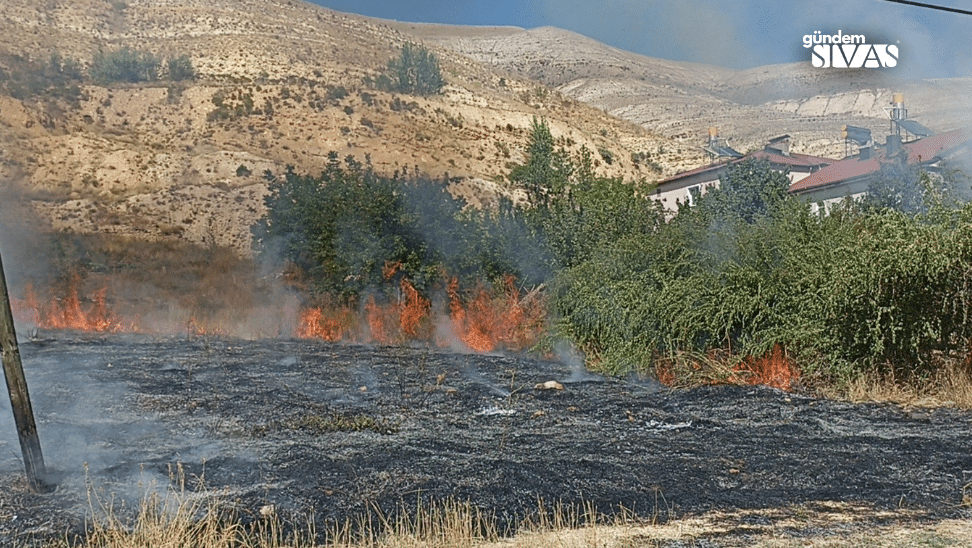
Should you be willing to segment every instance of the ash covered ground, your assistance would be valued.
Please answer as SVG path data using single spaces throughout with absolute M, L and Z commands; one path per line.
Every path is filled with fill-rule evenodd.
M 182 469 L 191 490 L 201 483 L 235 506 L 244 520 L 259 519 L 259 509 L 270 503 L 286 518 L 314 514 L 319 523 L 357 516 L 375 506 L 391 513 L 423 501 L 454 498 L 496 514 L 500 528 L 513 525 L 537 508 L 537 502 L 592 503 L 607 514 L 623 506 L 644 518 L 667 519 L 720 510 L 772 508 L 835 501 L 931 519 L 972 516 L 962 502 L 972 480 L 972 413 L 948 409 L 910 409 L 880 404 L 859 405 L 811 398 L 762 387 L 709 387 L 672 392 L 649 380 L 600 377 L 559 362 L 513 357 L 448 353 L 435 349 L 338 345 L 313 341 L 158 338 L 130 335 L 96 337 L 44 332 L 40 338 L 20 346 L 46 460 L 59 486 L 53 494 L 28 493 L 8 399 L 0 398 L 0 545 L 80 531 L 89 508 L 87 493 L 135 503 L 150 489 L 165 491 Z M 563 383 L 564 390 L 537 389 L 549 380 Z

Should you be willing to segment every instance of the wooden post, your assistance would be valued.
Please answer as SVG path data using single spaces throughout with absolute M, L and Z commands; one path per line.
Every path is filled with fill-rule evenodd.
M 50 490 L 50 486 L 46 483 L 46 470 L 32 410 L 15 331 L 8 291 L 1 259 L 0 262 L 0 350 L 2 350 L 2 363 L 25 465 L 28 482 L 34 492 L 45 492 Z

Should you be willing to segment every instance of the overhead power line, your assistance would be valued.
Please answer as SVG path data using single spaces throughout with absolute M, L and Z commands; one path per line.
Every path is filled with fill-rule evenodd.
M 895 3 L 908 5 L 943 11 L 968 15 L 972 15 L 972 11 L 926 3 L 908 0 L 883 0 L 885 1 Z

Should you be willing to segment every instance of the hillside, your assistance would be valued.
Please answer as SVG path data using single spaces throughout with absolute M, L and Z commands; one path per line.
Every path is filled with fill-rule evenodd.
M 893 71 L 814 69 L 807 63 L 766 66 L 743 71 L 699 64 L 661 60 L 613 48 L 586 37 L 557 28 L 515 29 L 478 29 L 465 27 L 400 23 L 395 28 L 421 36 L 430 43 L 462 53 L 486 65 L 519 77 L 536 79 L 567 96 L 592 105 L 674 141 L 690 150 L 697 150 L 710 126 L 717 126 L 739 151 L 758 148 L 775 135 L 791 134 L 795 151 L 841 158 L 845 151 L 839 139 L 840 126 L 847 124 L 869 127 L 880 137 L 888 131 L 886 110 L 893 92 L 904 92 L 910 115 L 933 129 L 945 131 L 969 124 L 968 79 L 921 81 L 899 81 Z
M 401 23 L 339 13 L 296 0 L 131 0 L 7 0 L 0 23 L 0 181 L 29 200 L 36 215 L 28 224 L 61 231 L 104 233 L 233 247 L 245 254 L 249 249 L 249 225 L 263 213 L 264 173 L 280 174 L 288 167 L 314 174 L 324 166 L 329 152 L 369 159 L 381 173 L 417 172 L 452 181 L 450 190 L 478 207 L 512 192 L 503 181 L 511 162 L 522 161 L 528 126 L 535 115 L 547 119 L 559 143 L 576 152 L 583 146 L 596 153 L 599 174 L 652 181 L 700 165 L 704 160 L 700 146 L 709 126 L 715 126 L 740 151 L 758 148 L 775 135 L 791 134 L 794 151 L 837 157 L 845 154 L 838 128 L 847 123 L 871 128 L 880 139 L 887 127 L 885 109 L 893 92 L 904 91 L 911 116 L 934 129 L 947 130 L 967 124 L 970 104 L 965 79 L 895 82 L 893 73 L 820 71 L 803 64 L 769 66 L 743 71 L 652 58 L 624 51 L 557 28 L 471 27 Z M 150 52 L 162 59 L 188 55 L 197 75 L 193 81 L 97 84 L 87 77 L 74 90 L 31 89 L 29 75 L 41 73 L 54 54 L 87 67 L 99 51 L 112 52 L 124 47 Z M 419 97 L 381 91 L 375 83 L 406 42 L 423 42 L 439 56 L 447 84 L 440 95 Z M 648 161 L 633 163 L 632 154 L 647 155 Z
M 370 160 L 379 171 L 389 174 L 405 170 L 453 180 L 451 190 L 479 206 L 508 190 L 502 182 L 509 162 L 520 161 L 532 117 L 546 118 L 556 138 L 571 150 L 606 151 L 597 169 L 604 175 L 652 179 L 680 169 L 678 144 L 523 78 L 517 78 L 447 49 L 436 49 L 447 84 L 441 95 L 418 97 L 379 91 L 373 83 L 404 43 L 422 39 L 374 20 L 338 13 L 302 2 L 273 0 L 132 0 L 128 2 L 100 0 L 8 0 L 0 20 L 1 88 L 0 106 L 0 179 L 30 199 L 42 225 L 60 231 L 113 233 L 151 239 L 174 238 L 205 245 L 228 245 L 245 252 L 249 249 L 249 225 L 263 212 L 264 172 L 281 174 L 288 164 L 303 172 L 316 173 L 325 165 L 329 151 Z M 47 64 L 53 53 L 87 66 L 99 51 L 115 52 L 124 46 L 161 57 L 189 56 L 197 74 L 194 81 L 98 85 L 86 78 L 72 95 L 14 90 L 11 85 Z M 655 169 L 629 161 L 633 152 L 647 152 L 659 158 Z

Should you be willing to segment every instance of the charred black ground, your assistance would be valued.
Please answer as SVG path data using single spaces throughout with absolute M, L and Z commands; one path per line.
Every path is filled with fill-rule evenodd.
M 135 502 L 146 488 L 165 489 L 181 468 L 191 489 L 201 481 L 236 505 L 243 519 L 256 519 L 262 506 L 272 503 L 283 515 L 315 514 L 319 522 L 356 516 L 375 505 L 390 513 L 424 500 L 454 498 L 495 513 L 501 528 L 512 525 L 537 508 L 537 500 L 593 503 L 605 513 L 623 506 L 643 517 L 664 519 L 715 510 L 770 508 L 825 501 L 843 501 L 933 518 L 970 515 L 962 505 L 963 489 L 972 479 L 972 413 L 947 409 L 911 410 L 889 405 L 860 405 L 817 399 L 760 387 L 706 387 L 672 393 L 652 381 L 594 376 L 562 363 L 514 357 L 455 354 L 427 348 L 376 348 L 291 340 L 165 339 L 144 336 L 78 337 L 50 333 L 21 346 L 45 456 L 61 486 L 52 496 L 27 493 L 8 401 L 0 406 L 0 545 L 77 530 L 88 507 L 85 489 Z M 555 379 L 564 390 L 540 390 L 535 386 Z

